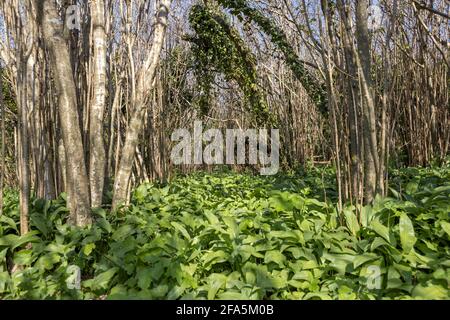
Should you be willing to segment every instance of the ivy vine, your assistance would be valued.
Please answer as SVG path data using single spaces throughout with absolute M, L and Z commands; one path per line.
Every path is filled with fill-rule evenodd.
M 285 34 L 271 19 L 266 17 L 257 9 L 253 8 L 248 5 L 246 0 L 217 0 L 219 4 L 231 11 L 231 13 L 241 19 L 245 17 L 260 27 L 265 33 L 271 37 L 271 40 L 283 54 L 286 62 L 296 77 L 302 84 L 308 94 L 319 107 L 323 111 L 326 104 L 326 91 L 324 85 L 318 82 L 318 81 L 301 62 L 292 46 L 290 44 Z
M 194 69 L 196 73 L 200 88 L 202 92 L 199 102 L 201 113 L 208 113 L 210 94 L 216 73 L 220 73 L 224 75 L 226 81 L 236 81 L 243 93 L 246 99 L 251 107 L 251 111 L 258 125 L 273 122 L 273 116 L 270 112 L 263 93 L 261 89 L 258 85 L 258 79 L 256 69 L 256 60 L 250 49 L 245 44 L 237 30 L 232 27 L 222 12 L 214 10 L 198 3 L 191 8 L 189 16 L 189 20 L 191 27 L 195 33 L 194 35 L 185 36 L 185 39 L 193 43 L 192 50 L 196 60 Z

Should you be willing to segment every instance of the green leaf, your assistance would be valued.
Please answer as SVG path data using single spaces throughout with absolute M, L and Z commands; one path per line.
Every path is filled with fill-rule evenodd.
M 12 218 L 5 216 L 7 215 L 2 214 L 1 216 L 0 214 L 0 223 L 4 223 L 11 227 L 11 229 L 16 230 L 14 231 L 18 232 L 17 226 L 15 222 Z
M 277 263 L 279 267 L 284 267 L 284 264 L 286 260 L 286 258 L 281 252 L 274 250 L 270 251 L 265 252 L 265 256 L 264 260 L 265 264 L 269 264 L 271 262 Z
M 109 300 L 126 300 L 129 296 L 127 291 L 127 287 L 123 285 L 116 285 L 116 286 L 112 288 L 110 293 L 107 298 Z
M 37 242 L 41 239 L 35 235 L 39 233 L 37 231 L 31 231 L 24 235 L 20 236 L 15 235 L 11 234 L 4 236 L 0 238 L 0 246 L 10 247 L 12 250 L 26 243 L 30 243 Z
M 357 298 L 356 294 L 354 290 L 344 285 L 342 286 L 340 286 L 338 292 L 339 293 L 338 298 L 340 300 L 354 300 Z
M 2 272 L 0 272 L 0 293 L 2 293 L 6 291 L 6 287 L 9 282 L 10 284 L 11 279 L 8 272 L 6 271 Z
M 227 276 L 218 273 L 214 273 L 209 276 L 208 281 L 209 288 L 208 291 L 207 298 L 210 300 L 214 299 L 216 295 L 217 291 L 225 286 L 227 280 Z
M 216 226 L 220 225 L 220 221 L 219 220 L 214 214 L 211 210 L 204 210 L 202 213 L 206 216 L 209 222 L 212 226 Z
M 450 223 L 449 223 L 446 221 L 442 221 L 444 220 L 440 221 L 440 224 L 443 229 L 447 234 L 450 238 Z
M 152 280 L 152 276 L 153 270 L 147 267 L 139 267 L 137 268 L 136 277 L 138 280 L 137 284 L 140 289 L 148 289 L 150 286 Z
M 375 251 L 378 247 L 383 246 L 390 246 L 389 243 L 382 238 L 378 237 L 376 237 L 372 243 L 370 249 L 371 251 Z
M 417 239 L 415 236 L 413 225 L 406 213 L 401 213 L 400 218 L 399 226 L 400 234 L 400 238 L 403 250 L 405 253 L 409 253 L 413 248 L 415 243 L 416 243 Z
M 47 253 L 46 255 L 42 256 L 36 261 L 36 265 L 39 269 L 44 270 L 52 270 L 55 264 L 60 262 L 61 261 L 61 257 L 56 253 L 50 252 L 52 253 Z
M 40 213 L 32 213 L 30 217 L 30 223 L 31 225 L 36 227 L 45 237 L 47 237 L 50 231 L 48 225 L 47 227 L 47 222 L 48 220 Z
M 418 188 L 418 183 L 414 182 L 410 182 L 406 185 L 405 189 L 406 193 L 411 194 L 412 194 L 416 192 L 417 192 Z
M 188 232 L 187 231 L 180 223 L 176 222 L 171 222 L 171 225 L 183 235 L 186 239 L 191 240 L 191 238 Z
M 136 232 L 136 228 L 133 226 L 129 224 L 125 224 L 117 229 L 113 234 L 112 237 L 112 239 L 116 241 L 121 240 Z
M 1 268 L 1 263 L 3 263 L 5 261 L 6 255 L 8 251 L 8 248 L 1 250 L 0 253 L 0 266 Z
M 389 187 L 389 189 L 395 198 L 401 200 L 401 194 L 396 190 L 391 187 Z
M 224 262 L 228 260 L 229 256 L 229 254 L 228 254 L 222 250 L 217 250 L 219 251 L 210 251 L 203 255 L 203 262 L 205 266 L 205 267 L 209 267 L 215 264 Z
M 83 248 L 83 252 L 85 256 L 89 256 L 95 247 L 96 247 L 95 243 L 90 243 L 86 244 Z
M 150 290 L 153 299 L 161 299 L 165 297 L 169 290 L 169 288 L 166 284 L 162 284 Z
M 22 265 L 30 265 L 32 262 L 33 261 L 32 250 L 22 250 L 20 251 L 15 253 L 14 256 L 13 260 L 15 264 Z
M 355 212 L 350 208 L 344 208 L 344 215 L 346 219 L 346 222 L 347 226 L 352 234 L 353 234 L 355 237 L 360 229 L 360 228 Z
M 332 300 L 332 298 L 327 294 L 319 292 L 309 292 L 302 298 L 305 300 Z
M 97 224 L 104 230 L 108 233 L 111 233 L 112 231 L 112 227 L 110 223 L 106 219 L 102 217 L 103 218 L 101 218 L 97 220 Z
M 372 261 L 378 258 L 380 258 L 375 254 L 367 253 L 369 254 L 364 254 L 358 255 L 356 256 L 353 262 L 353 265 L 355 269 L 364 264 L 367 262 Z
M 247 245 L 243 245 L 238 247 L 238 251 L 240 255 L 242 258 L 242 263 L 246 262 L 251 256 L 253 256 L 259 258 L 264 258 L 264 256 L 256 251 L 256 250 L 253 246 Z
M 372 219 L 373 215 L 373 213 L 372 206 L 368 205 L 367 205 L 363 207 L 362 206 L 360 214 L 361 216 L 361 224 L 363 227 L 367 227 Z
M 448 290 L 439 285 L 435 285 L 428 283 L 426 284 L 420 284 L 415 287 L 412 291 L 412 297 L 418 299 L 448 299 L 450 298 L 448 292 Z
M 107 289 L 111 280 L 120 268 L 114 267 L 106 271 L 99 274 L 94 278 L 89 280 L 84 281 L 83 284 L 84 286 L 93 289 L 91 290 Z
M 378 219 L 374 219 L 370 224 L 371 228 L 379 235 L 383 238 L 389 243 L 391 244 L 390 236 L 389 233 L 389 229 L 381 223 Z
M 218 299 L 221 300 L 247 300 L 248 298 L 248 297 L 238 292 L 234 292 L 226 291 L 228 292 L 224 292 L 218 295 Z

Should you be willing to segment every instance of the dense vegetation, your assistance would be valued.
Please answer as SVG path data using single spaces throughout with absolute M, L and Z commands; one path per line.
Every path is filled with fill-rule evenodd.
M 358 209 L 347 205 L 342 217 L 337 214 L 334 172 L 329 168 L 315 168 L 272 177 L 259 177 L 229 172 L 203 173 L 177 177 L 167 185 L 145 184 L 135 189 L 130 206 L 114 212 L 101 209 L 95 210 L 95 221 L 90 227 L 80 228 L 66 223 L 68 213 L 64 194 L 54 201 L 33 199 L 30 218 L 32 231 L 20 237 L 18 227 L 19 212 L 17 192 L 7 192 L 4 201 L 4 213 L 0 218 L 0 298 L 63 299 L 123 299 L 215 299 L 448 299 L 450 295 L 450 164 L 443 167 L 401 169 L 392 171 L 390 197 L 376 199 L 373 205 Z M 82 273 L 81 290 L 69 289 L 67 283 L 72 265 L 80 266 Z M 378 265 L 381 278 L 380 289 L 369 283 Z
M 132 0 L 1 0 L 0 5 L 0 299 L 448 299 L 450 286 L 450 82 L 449 1 L 443 0 Z

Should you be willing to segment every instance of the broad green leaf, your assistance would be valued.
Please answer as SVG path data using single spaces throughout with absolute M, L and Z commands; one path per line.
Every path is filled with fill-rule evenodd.
M 129 297 L 127 289 L 127 287 L 123 285 L 116 285 L 116 286 L 112 288 L 110 293 L 107 298 L 109 300 L 125 300 Z
M 367 253 L 368 254 L 364 254 L 358 255 L 354 258 L 353 265 L 355 269 L 364 264 L 367 262 L 372 261 L 379 258 L 380 257 L 375 254 Z
M 405 189 L 406 193 L 411 194 L 415 193 L 416 192 L 417 192 L 418 187 L 418 183 L 414 182 L 410 182 L 406 185 Z
M 143 266 L 139 267 L 138 267 L 136 272 L 137 284 L 140 289 L 148 289 L 150 286 L 152 279 L 152 269 L 147 267 L 141 267 Z
M 383 246 L 390 246 L 388 242 L 382 238 L 378 237 L 376 237 L 373 241 L 370 248 L 371 251 L 375 251 L 378 247 Z
M 317 292 L 309 292 L 302 298 L 305 300 L 332 300 L 332 299 L 328 294 Z
M 412 291 L 412 297 L 418 299 L 432 299 L 430 300 L 439 299 L 448 299 L 450 298 L 448 290 L 438 285 L 434 285 L 429 283 L 427 284 L 420 284 L 415 287 Z
M 226 224 L 228 228 L 228 232 L 230 235 L 231 239 L 232 239 L 236 238 L 239 234 L 239 227 L 237 223 L 236 222 L 236 218 L 234 217 L 224 216 L 223 219 L 224 223 Z
M 379 235 L 383 238 L 389 243 L 391 243 L 390 239 L 389 230 L 387 227 L 382 224 L 381 223 L 378 219 L 374 219 L 370 224 L 371 228 Z
M 11 234 L 1 237 L 0 238 L 0 247 L 4 246 L 6 247 L 10 247 L 12 250 L 26 243 L 35 242 L 39 241 L 40 239 L 35 235 L 39 233 L 36 231 L 31 231 L 24 235 L 20 236 L 15 235 Z
M 6 271 L 2 272 L 0 272 L 0 294 L 6 291 L 6 287 L 7 285 L 11 280 L 9 273 Z
M 346 221 L 347 226 L 352 234 L 353 234 L 355 237 L 360 229 L 360 228 L 355 212 L 350 208 L 344 208 L 344 214 Z
M 211 210 L 204 210 L 202 213 L 206 216 L 209 222 L 212 226 L 216 226 L 220 225 L 220 221 L 219 220 Z
M 164 298 L 169 291 L 169 289 L 168 285 L 164 284 L 160 284 L 162 285 L 158 285 L 157 287 L 150 290 L 151 294 L 153 299 L 160 299 Z
M 235 292 L 227 291 L 228 292 L 224 292 L 218 295 L 218 299 L 221 300 L 247 300 L 248 298 L 248 297 L 239 292 Z
M 264 260 L 265 264 L 269 264 L 271 262 L 277 263 L 279 267 L 284 267 L 284 264 L 286 260 L 286 258 L 281 252 L 274 250 L 270 251 L 265 252 L 265 256 Z
M 171 222 L 171 224 L 177 231 L 181 232 L 181 233 L 186 239 L 191 240 L 191 238 L 188 232 L 187 231 L 180 223 L 176 222 Z
M 400 234 L 400 238 L 403 250 L 405 253 L 409 253 L 413 248 L 415 243 L 416 243 L 417 239 L 415 236 L 413 224 L 409 218 L 406 214 L 407 213 L 401 213 L 400 218 L 399 226 Z
M 0 267 L 1 265 L 5 260 L 6 256 L 6 255 L 8 251 L 8 248 L 5 249 L 1 250 L 0 251 Z
M 34 213 L 30 215 L 30 223 L 31 225 L 36 227 L 45 237 L 47 237 L 50 231 L 48 226 L 46 217 L 39 213 Z
M 246 262 L 251 256 L 253 256 L 259 258 L 264 258 L 264 256 L 256 251 L 256 250 L 253 246 L 247 245 L 243 245 L 238 247 L 238 252 L 242 258 L 242 263 Z
M 125 224 L 117 229 L 113 234 L 112 237 L 112 239 L 116 241 L 124 239 L 132 234 L 134 234 L 136 231 L 135 227 L 129 224 Z
M 1 216 L 0 214 L 0 223 L 3 223 L 8 225 L 9 227 L 17 232 L 18 232 L 17 226 L 15 221 L 11 218 L 6 216 L 7 215 L 2 214 Z
M 442 221 L 444 220 L 440 221 L 440 224 L 443 229 L 447 234 L 450 238 L 450 223 L 449 223 L 446 221 Z
M 54 266 L 56 264 L 60 262 L 61 260 L 61 256 L 56 253 L 50 252 L 52 253 L 47 253 L 46 255 L 42 256 L 37 260 L 35 265 L 40 269 L 43 270 L 51 270 Z
M 177 285 L 175 286 L 168 292 L 167 297 L 168 300 L 174 300 L 178 299 L 186 290 L 187 288 L 184 284 L 180 286 Z
M 111 280 L 117 272 L 119 270 L 117 267 L 113 267 L 106 271 L 99 274 L 92 279 L 87 280 L 83 282 L 84 287 L 87 287 L 93 289 L 91 290 L 107 289 Z
M 363 207 L 362 207 L 360 212 L 361 218 L 361 224 L 363 227 L 367 227 L 372 219 L 373 215 L 373 212 L 372 207 L 373 206 L 367 205 Z
M 207 297 L 210 300 L 214 299 L 218 290 L 224 287 L 225 287 L 226 282 L 227 280 L 227 276 L 218 273 L 214 273 L 209 276 L 208 281 L 208 285 L 209 287 Z
M 222 250 L 217 250 L 219 251 L 210 251 L 203 255 L 203 262 L 205 266 L 209 267 L 214 264 L 219 263 L 221 263 L 227 261 L 229 257 L 229 254 L 228 254 Z
M 338 298 L 340 300 L 355 300 L 357 296 L 356 295 L 355 291 L 347 286 L 343 285 L 344 286 L 340 286 L 338 292 L 339 293 Z
M 318 266 L 317 262 L 314 260 L 309 260 L 302 263 L 302 270 L 306 270 L 313 269 L 317 268 Z
M 22 250 L 20 251 L 15 253 L 14 256 L 13 260 L 15 264 L 22 265 L 29 265 L 32 263 L 33 259 L 33 254 L 32 256 L 33 251 L 31 250 Z

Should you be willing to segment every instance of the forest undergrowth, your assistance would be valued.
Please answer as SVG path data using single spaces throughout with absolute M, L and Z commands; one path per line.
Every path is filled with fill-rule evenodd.
M 7 191 L 4 198 L 4 212 L 0 219 L 0 299 L 26 298 L 31 299 L 450 299 L 450 163 L 441 167 L 392 169 L 389 197 L 376 199 L 371 206 L 362 207 L 346 205 L 341 215 L 337 212 L 334 170 L 328 167 L 316 168 L 266 177 L 228 172 L 200 173 L 177 177 L 168 184 L 144 184 L 134 190 L 130 206 L 111 212 L 106 209 L 95 209 L 95 221 L 90 227 L 80 228 L 67 224 L 68 211 L 64 194 L 52 202 L 33 198 L 30 218 L 31 232 L 19 237 L 19 201 L 17 191 Z M 81 280 L 78 287 L 75 271 L 80 268 Z

